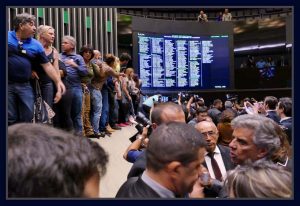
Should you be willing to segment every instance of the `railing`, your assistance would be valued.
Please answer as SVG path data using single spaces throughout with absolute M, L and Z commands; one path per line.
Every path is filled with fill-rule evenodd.
M 194 21 L 198 21 L 197 20 L 198 13 L 182 13 L 160 12 L 149 12 L 139 11 L 133 10 L 119 9 L 119 14 L 134 16 L 137 16 L 147 18 L 163 19 L 168 20 Z M 252 12 L 248 8 L 248 10 L 235 11 L 231 12 L 232 16 L 232 21 L 244 20 L 257 19 L 280 17 L 288 16 L 292 15 L 292 10 L 290 9 L 284 9 L 280 11 L 275 11 L 277 10 L 271 11 L 265 10 L 265 9 L 254 12 Z M 208 13 L 208 20 L 211 21 L 216 21 L 217 18 L 216 13 Z

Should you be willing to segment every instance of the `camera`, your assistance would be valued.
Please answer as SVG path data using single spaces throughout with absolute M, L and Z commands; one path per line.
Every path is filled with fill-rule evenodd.
M 138 131 L 135 135 L 128 139 L 132 142 L 134 142 L 135 141 L 138 134 L 142 134 L 144 126 L 145 127 L 149 128 L 148 129 L 147 136 L 149 137 L 151 135 L 152 131 L 152 126 L 151 128 L 152 123 L 151 122 L 143 113 L 139 112 L 138 113 L 136 116 L 136 117 L 135 121 L 138 123 L 135 127 Z
M 238 95 L 230 94 L 226 94 L 226 100 L 229 101 L 233 102 L 233 103 L 237 101 L 238 101 Z

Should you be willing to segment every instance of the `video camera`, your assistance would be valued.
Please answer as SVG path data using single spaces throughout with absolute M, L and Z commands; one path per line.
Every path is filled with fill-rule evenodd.
M 181 102 L 188 102 L 192 96 L 193 98 L 193 103 L 197 102 L 203 98 L 201 97 L 197 94 L 192 94 L 185 92 L 179 92 L 178 94 L 181 98 Z
M 138 123 L 135 127 L 138 131 L 135 135 L 128 139 L 132 142 L 134 142 L 135 141 L 138 134 L 142 134 L 144 126 L 145 127 L 149 128 L 148 129 L 147 136 L 149 137 L 151 135 L 152 131 L 152 126 L 151 128 L 152 123 L 151 122 L 143 113 L 139 112 L 138 113 L 136 116 L 136 117 L 135 121 Z
M 237 101 L 238 99 L 238 95 L 230 94 L 226 94 L 226 100 L 233 102 Z

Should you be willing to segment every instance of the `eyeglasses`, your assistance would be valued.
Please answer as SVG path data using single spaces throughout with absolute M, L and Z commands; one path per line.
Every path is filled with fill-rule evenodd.
M 216 134 L 216 133 L 212 131 L 209 131 L 207 132 L 200 133 L 204 136 L 211 136 Z

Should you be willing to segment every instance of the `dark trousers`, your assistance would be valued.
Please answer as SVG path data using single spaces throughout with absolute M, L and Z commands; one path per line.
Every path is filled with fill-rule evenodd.
M 108 93 L 109 110 L 109 123 L 111 127 L 115 126 L 115 125 L 117 121 L 118 117 L 117 118 L 114 111 L 115 109 L 115 93 L 110 91 Z
M 55 104 L 53 104 L 53 109 L 55 113 L 55 115 L 53 119 L 53 123 L 54 127 L 56 127 L 69 131 L 73 130 L 73 122 L 71 116 L 71 110 L 72 96 L 71 92 L 67 89 L 65 94 L 64 94 L 59 102 Z

